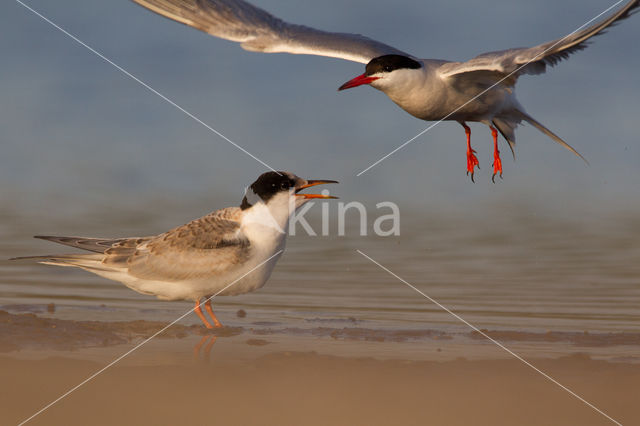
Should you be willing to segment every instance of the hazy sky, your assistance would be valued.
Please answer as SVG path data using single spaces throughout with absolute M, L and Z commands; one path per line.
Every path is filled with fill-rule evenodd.
M 128 1 L 66 0 L 25 2 L 276 169 L 290 170 L 304 177 L 339 179 L 343 184 L 334 189 L 343 199 L 387 200 L 430 208 L 445 205 L 463 211 L 479 206 L 495 206 L 498 212 L 518 202 L 549 205 L 560 211 L 572 203 L 600 208 L 640 207 L 640 144 L 637 127 L 640 108 L 640 16 L 634 16 L 593 41 L 593 45 L 542 75 L 521 77 L 517 96 L 528 112 L 570 143 L 590 161 L 590 167 L 531 127 L 520 127 L 517 132 L 516 162 L 512 161 L 506 145 L 502 145 L 505 180 L 490 184 L 492 144 L 489 130 L 478 124 L 472 126 L 472 142 L 479 155 L 481 169 L 473 185 L 465 175 L 465 135 L 458 123 L 444 122 L 360 178 L 355 174 L 431 124 L 409 116 L 379 92 L 367 86 L 337 93 L 339 85 L 364 71 L 362 64 L 321 57 L 246 52 L 234 43 L 221 40 L 163 18 Z M 265 167 L 192 120 L 12 0 L 0 4 L 0 193 L 4 207 L 65 209 L 68 205 L 112 204 L 126 210 L 127 203 L 159 197 L 178 200 L 198 199 L 214 208 L 241 200 L 243 187 L 255 179 Z M 444 0 L 349 1 L 259 0 L 253 3 L 288 21 L 328 30 L 361 33 L 422 57 L 464 60 L 486 51 L 533 45 L 567 34 L 614 3 L 606 0 Z

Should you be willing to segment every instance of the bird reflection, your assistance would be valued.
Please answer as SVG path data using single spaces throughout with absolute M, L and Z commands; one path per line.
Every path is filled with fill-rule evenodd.
M 194 346 L 193 350 L 194 360 L 197 361 L 202 361 L 205 363 L 209 363 L 211 350 L 217 339 L 217 336 L 212 334 L 210 335 L 209 334 L 203 336 L 198 343 Z M 200 354 L 202 348 L 202 357 Z

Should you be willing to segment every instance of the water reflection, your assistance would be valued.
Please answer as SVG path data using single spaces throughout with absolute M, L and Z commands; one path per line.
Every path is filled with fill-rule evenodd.
M 194 356 L 194 360 L 198 361 L 202 361 L 205 363 L 209 363 L 211 350 L 217 339 L 217 336 L 212 334 L 213 335 L 204 335 L 197 344 L 193 347 Z M 200 352 L 203 347 L 202 355 Z

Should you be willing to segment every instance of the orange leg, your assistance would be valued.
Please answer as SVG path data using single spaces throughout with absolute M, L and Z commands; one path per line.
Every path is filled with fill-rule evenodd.
M 492 177 L 492 180 L 495 184 L 495 177 L 498 172 L 501 179 L 502 177 L 502 165 L 500 157 L 500 153 L 498 149 L 498 131 L 492 126 L 490 126 L 491 131 L 494 143 L 494 160 L 493 165 L 494 169 Z
M 224 327 L 221 323 L 217 318 L 214 313 L 212 309 L 210 298 L 207 298 L 204 305 L 207 312 L 208 312 L 214 323 L 216 328 Z
M 208 329 L 212 329 L 213 327 L 208 321 L 202 312 L 200 305 L 199 300 L 195 302 L 195 307 L 194 309 L 196 313 L 200 319 Z M 206 308 L 206 303 L 205 306 Z
M 479 162 L 475 154 L 476 151 L 471 148 L 470 142 L 471 130 L 466 124 L 462 122 L 463 123 L 459 123 L 464 127 L 467 140 L 467 175 L 471 175 L 472 182 L 474 179 L 474 169 L 477 165 L 479 170 Z

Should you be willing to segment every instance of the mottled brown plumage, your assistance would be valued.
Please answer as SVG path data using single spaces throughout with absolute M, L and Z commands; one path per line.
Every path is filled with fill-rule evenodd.
M 210 298 L 214 295 L 233 295 L 254 291 L 265 284 L 285 246 L 287 225 L 293 212 L 308 200 L 314 198 L 336 198 L 326 195 L 297 193 L 302 189 L 324 183 L 337 183 L 333 181 L 307 181 L 287 172 L 267 172 L 260 176 L 248 189 L 240 207 L 223 208 L 156 236 L 108 239 L 98 238 L 37 236 L 39 238 L 93 252 L 75 254 L 26 257 L 13 259 L 34 259 L 42 263 L 63 266 L 78 267 L 106 278 L 121 282 L 135 291 L 168 300 L 191 300 L 196 302 L 195 311 L 207 327 L 212 327 L 201 311 L 199 301 L 207 297 L 205 306 L 216 326 L 221 326 L 210 307 Z

